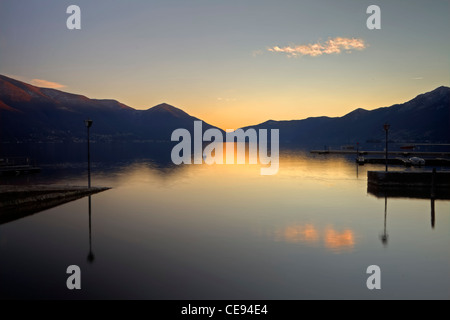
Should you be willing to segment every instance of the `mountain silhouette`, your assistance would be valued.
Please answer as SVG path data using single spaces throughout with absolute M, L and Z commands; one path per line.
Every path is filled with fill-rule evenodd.
M 68 93 L 58 90 L 38 87 L 0 75 L 0 142 L 33 142 L 74 141 L 86 139 L 86 129 L 83 121 L 89 118 L 94 120 L 94 125 L 91 130 L 92 139 L 100 142 L 121 141 L 131 142 L 136 141 L 170 141 L 172 132 L 178 128 L 185 128 L 193 134 L 193 122 L 198 119 L 171 105 L 163 103 L 146 110 L 137 110 L 114 100 L 90 99 L 86 96 Z M 266 129 L 280 129 L 280 144 L 290 146 L 347 144 L 359 142 L 384 141 L 383 124 L 387 122 L 391 125 L 389 139 L 399 142 L 433 142 L 450 143 L 450 88 L 442 86 L 430 92 L 422 94 L 407 102 L 373 110 L 357 109 L 341 117 L 313 117 L 301 120 L 278 121 L 270 120 L 257 125 L 243 128 Z M 203 122 L 203 130 L 216 127 Z
M 84 125 L 84 120 L 89 118 L 94 120 L 94 124 L 91 130 L 92 139 L 98 141 L 170 141 L 172 132 L 178 128 L 185 128 L 193 133 L 193 122 L 200 119 L 191 116 L 182 110 L 165 103 L 156 106 L 147 110 L 137 110 L 114 100 L 106 100 L 90 99 L 82 95 L 73 94 L 54 89 L 40 88 L 0 75 L 0 139 L 4 142 L 29 141 L 74 141 L 86 139 L 86 129 Z M 203 130 L 213 127 L 207 123 L 203 122 Z
M 389 139 L 398 142 L 433 142 L 450 143 L 450 88 L 442 86 L 432 91 L 421 95 L 405 103 L 371 110 L 367 110 L 359 108 L 341 117 L 313 117 L 301 120 L 281 121 L 270 120 L 258 125 L 242 128 L 267 129 L 280 129 L 280 145 L 315 145 L 319 146 L 337 144 L 353 144 L 360 142 L 385 141 L 385 132 L 383 128 L 384 123 L 390 123 Z

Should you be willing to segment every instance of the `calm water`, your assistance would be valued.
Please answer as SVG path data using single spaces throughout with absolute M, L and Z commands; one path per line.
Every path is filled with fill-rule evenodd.
M 85 198 L 0 226 L 0 296 L 23 298 L 132 298 L 155 299 L 371 299 L 450 298 L 450 228 L 450 201 L 435 201 L 435 226 L 431 225 L 431 200 L 400 198 L 377 198 L 367 192 L 367 170 L 382 170 L 384 166 L 368 165 L 356 167 L 352 157 L 312 156 L 306 151 L 289 151 L 281 154 L 279 174 L 272 176 L 260 176 L 260 165 L 203 165 L 171 166 L 168 160 L 141 154 L 131 159 L 109 150 L 94 155 L 92 184 L 114 188 L 91 197 L 91 234 L 89 234 L 89 199 Z M 42 164 L 43 172 L 33 176 L 11 178 L 1 182 L 19 184 L 46 183 L 86 185 L 84 163 L 59 159 L 57 164 Z M 82 291 L 69 291 L 66 287 L 66 267 L 74 264 L 81 267 Z M 368 290 L 366 268 L 374 264 L 381 267 L 381 290 Z M 387 244 L 381 240 L 387 233 Z

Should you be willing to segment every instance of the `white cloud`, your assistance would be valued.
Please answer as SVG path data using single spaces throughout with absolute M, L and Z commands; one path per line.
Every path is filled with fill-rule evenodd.
M 323 44 L 319 42 L 310 44 L 294 45 L 286 46 L 284 47 L 274 46 L 267 49 L 269 51 L 277 53 L 282 53 L 287 54 L 288 57 L 296 57 L 308 55 L 313 57 L 320 56 L 326 54 L 331 54 L 345 52 L 350 52 L 354 49 L 358 50 L 362 50 L 367 47 L 363 39 L 353 38 L 349 38 L 338 37 L 331 39 L 329 39 Z
M 57 89 L 66 87 L 67 86 L 58 83 L 45 80 L 41 79 L 33 79 L 32 81 L 31 79 L 31 84 L 40 87 Z

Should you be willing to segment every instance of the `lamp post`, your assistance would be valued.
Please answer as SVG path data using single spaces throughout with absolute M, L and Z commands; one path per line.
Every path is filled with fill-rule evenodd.
M 383 126 L 384 129 L 386 134 L 385 157 L 386 168 L 385 169 L 386 173 L 388 170 L 388 133 L 390 126 L 389 124 L 385 123 Z
M 90 134 L 90 128 L 92 125 L 93 121 L 91 120 L 85 120 L 85 124 L 87 128 L 87 143 L 88 161 L 88 188 L 91 188 L 90 169 L 90 137 L 89 132 Z
M 359 155 L 359 142 L 357 142 L 357 147 L 356 151 L 357 150 L 356 158 L 358 161 Z

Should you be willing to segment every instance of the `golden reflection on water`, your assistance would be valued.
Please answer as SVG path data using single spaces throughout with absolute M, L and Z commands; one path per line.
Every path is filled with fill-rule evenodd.
M 150 159 L 143 160 L 124 168 L 118 178 L 125 184 L 137 176 L 140 180 L 144 175 L 150 179 L 175 179 L 181 176 L 192 173 L 196 175 L 204 173 L 207 175 L 213 174 L 215 176 L 223 175 L 227 177 L 234 175 L 241 179 L 248 177 L 256 178 L 261 176 L 260 169 L 264 167 L 268 167 L 271 165 L 264 165 L 260 163 L 250 164 L 248 149 L 245 153 L 245 164 L 237 164 L 236 155 L 234 163 L 226 163 L 226 150 L 229 143 L 223 143 L 223 164 L 206 164 L 205 161 L 210 158 L 210 155 L 203 155 L 203 164 L 187 164 L 175 165 L 169 160 L 163 163 L 159 163 Z M 265 176 L 266 180 L 277 178 L 281 181 L 285 179 L 300 178 L 310 180 L 314 180 L 320 187 L 324 185 L 331 186 L 335 185 L 336 180 L 353 180 L 357 178 L 355 163 L 342 157 L 338 157 L 318 155 L 311 155 L 308 151 L 300 150 L 280 151 L 279 160 L 272 159 L 279 163 L 279 170 L 274 176 Z M 365 172 L 361 172 L 361 176 L 365 177 Z M 237 150 L 236 144 L 234 149 Z
M 325 231 L 325 247 L 326 247 L 336 252 L 340 252 L 349 249 L 353 249 L 355 245 L 355 239 L 354 232 L 349 229 L 339 232 L 329 227 Z
M 355 231 L 347 226 L 333 227 L 335 215 L 331 213 L 325 221 L 316 221 L 307 219 L 305 223 L 296 221 L 292 222 L 285 221 L 280 224 L 280 220 L 292 216 L 300 208 L 317 208 L 333 212 L 336 202 L 344 207 L 349 198 L 353 204 L 359 200 L 346 195 L 353 195 L 355 190 L 364 189 L 366 184 L 362 178 L 358 186 L 355 165 L 352 161 L 342 157 L 313 156 L 304 151 L 280 153 L 280 169 L 277 175 L 269 176 L 260 176 L 261 164 L 249 164 L 247 156 L 246 164 L 180 165 L 154 165 L 150 162 L 141 162 L 127 168 L 118 177 L 121 188 L 130 188 L 127 198 L 133 199 L 135 203 L 151 207 L 154 212 L 164 211 L 166 206 L 176 198 L 174 206 L 188 213 L 200 203 L 205 207 L 211 207 L 219 198 L 228 200 L 214 210 L 207 210 L 207 217 L 230 220 L 234 218 L 241 219 L 252 216 L 258 222 L 261 212 L 267 212 L 270 221 L 266 227 L 262 226 L 264 236 L 271 240 L 292 244 L 304 244 L 336 253 L 353 252 L 357 242 Z M 362 176 L 365 177 L 365 168 L 361 168 Z M 153 199 L 143 202 L 141 199 Z M 274 229 L 273 224 L 280 226 Z M 336 190 L 335 184 L 340 185 Z
M 348 228 L 341 231 L 337 230 L 331 226 L 328 226 L 323 229 L 318 228 L 311 224 L 300 225 L 302 224 L 295 224 L 297 225 L 286 226 L 275 231 L 275 241 L 283 241 L 289 243 L 304 243 L 310 245 L 321 245 L 327 249 L 336 253 L 340 253 L 352 251 L 355 247 L 356 239 L 354 231 Z
M 308 224 L 304 226 L 302 225 L 297 225 L 289 226 L 283 229 L 276 233 L 276 240 L 280 241 L 280 240 L 292 243 L 305 242 L 317 242 L 319 239 L 319 233 L 313 225 Z

